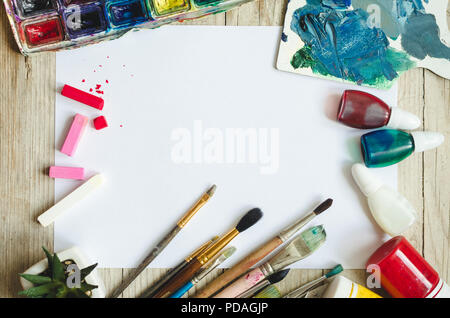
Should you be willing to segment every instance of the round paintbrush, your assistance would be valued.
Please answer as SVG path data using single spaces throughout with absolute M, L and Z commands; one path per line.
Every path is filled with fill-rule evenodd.
M 231 268 L 215 279 L 201 290 L 194 298 L 207 298 L 214 294 L 225 286 L 239 277 L 249 269 L 263 259 L 278 247 L 291 238 L 314 218 L 330 208 L 333 202 L 333 200 L 329 198 L 323 202 L 311 212 L 290 226 L 284 229 L 280 234 L 256 249 Z
M 235 228 L 232 229 L 223 236 L 214 244 L 204 252 L 193 260 L 159 290 L 160 291 L 153 296 L 156 298 L 166 298 L 176 291 L 194 276 L 199 269 L 207 263 L 225 247 L 230 242 L 240 233 L 241 233 L 249 228 L 259 221 L 263 215 L 260 209 L 254 208 L 248 212 L 241 219 Z

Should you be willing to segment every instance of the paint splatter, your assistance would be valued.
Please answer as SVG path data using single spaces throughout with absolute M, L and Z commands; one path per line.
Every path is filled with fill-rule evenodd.
M 91 88 L 90 87 L 89 92 L 93 92 L 93 89 Z
M 95 89 L 98 90 L 100 89 L 102 85 L 100 84 L 96 84 L 96 85 Z
M 84 79 L 83 78 L 82 83 L 85 83 L 87 81 Z
M 283 32 L 282 31 L 281 39 L 283 42 L 287 42 L 288 38 L 288 36 Z
M 291 29 L 298 34 L 305 44 L 303 48 L 296 52 L 291 61 L 291 65 L 295 68 L 311 68 L 313 72 L 326 76 L 331 76 L 344 79 L 359 84 L 364 84 L 379 87 L 389 87 L 393 79 L 398 77 L 398 73 L 413 67 L 414 63 L 409 59 L 408 55 L 389 47 L 389 41 L 381 29 L 374 27 L 368 27 L 368 13 L 361 9 L 353 10 L 336 10 L 324 5 L 320 0 L 307 0 L 308 4 L 298 9 L 294 12 L 291 24 Z M 338 1 L 341 6 L 345 1 Z

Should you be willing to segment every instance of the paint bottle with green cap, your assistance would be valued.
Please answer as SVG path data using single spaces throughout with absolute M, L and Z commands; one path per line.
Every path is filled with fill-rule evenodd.
M 361 138 L 361 149 L 365 165 L 370 168 L 377 167 L 383 167 L 395 164 L 403 160 L 409 156 L 414 152 L 422 152 L 437 147 L 444 141 L 444 137 L 442 134 L 435 132 L 428 132 L 420 131 L 409 133 L 403 131 L 391 129 L 385 129 L 381 130 L 378 130 L 365 134 Z

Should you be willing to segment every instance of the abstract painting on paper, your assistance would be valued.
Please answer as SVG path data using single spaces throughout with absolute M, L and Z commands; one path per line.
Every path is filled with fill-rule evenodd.
M 384 89 L 389 88 L 402 72 L 415 67 L 424 67 L 445 78 L 450 78 L 450 35 L 447 24 L 446 11 L 447 1 L 413 0 L 290 0 L 288 5 L 283 33 L 281 37 L 277 66 L 280 70 L 341 81 Z

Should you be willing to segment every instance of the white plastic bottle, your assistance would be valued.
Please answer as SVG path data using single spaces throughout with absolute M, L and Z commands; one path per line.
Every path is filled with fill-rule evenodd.
M 392 236 L 396 236 L 401 234 L 413 224 L 417 218 L 417 213 L 411 203 L 399 193 L 383 184 L 381 180 L 377 177 L 367 168 L 362 164 L 354 164 L 352 168 L 352 174 L 356 182 L 361 190 L 368 199 L 369 207 L 374 218 L 383 231 Z

